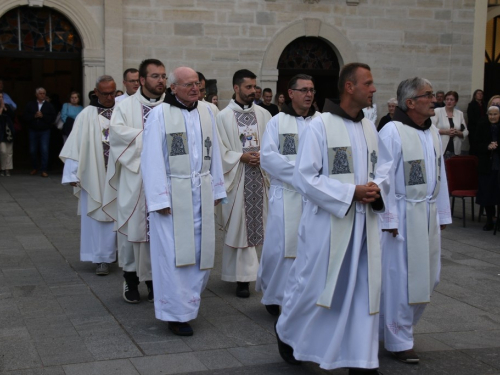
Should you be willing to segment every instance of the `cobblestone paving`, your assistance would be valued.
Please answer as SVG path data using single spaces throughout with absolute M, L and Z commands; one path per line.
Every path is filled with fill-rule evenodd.
M 203 296 L 199 316 L 192 324 L 195 333 L 193 337 L 181 338 L 168 331 L 166 324 L 155 319 L 152 304 L 146 301 L 146 285 L 140 285 L 143 301 L 137 305 L 126 304 L 121 297 L 123 279 L 118 266 L 113 263 L 109 277 L 95 276 L 93 264 L 79 262 L 79 219 L 76 215 L 76 200 L 72 195 L 71 189 L 60 185 L 60 174 L 44 179 L 37 176 L 15 175 L 0 179 L 0 373 L 11 375 L 82 375 L 95 374 L 146 375 L 188 373 L 213 374 L 347 374 L 347 370 L 325 371 L 310 362 L 298 367 L 292 367 L 283 362 L 279 356 L 273 330 L 274 318 L 268 314 L 260 303 L 260 293 L 253 292 L 251 298 L 244 300 L 234 297 L 234 285 L 220 281 L 220 253 Z M 480 231 L 484 223 L 472 222 L 468 213 L 467 227 L 463 229 L 460 217 L 443 233 L 442 280 L 416 330 L 416 349 L 421 357 L 421 364 L 412 366 L 396 362 L 387 351 L 380 350 L 380 370 L 385 374 L 500 374 L 500 237 Z M 457 203 L 457 216 L 461 215 L 461 206 Z M 218 250 L 222 247 L 219 235 Z

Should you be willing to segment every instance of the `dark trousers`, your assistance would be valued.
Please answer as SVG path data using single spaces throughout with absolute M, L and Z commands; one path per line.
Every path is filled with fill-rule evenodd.
M 29 130 L 30 153 L 31 161 L 33 169 L 39 169 L 43 172 L 46 172 L 48 167 L 49 147 L 50 138 L 51 130 L 50 129 L 42 131 Z M 40 163 L 38 158 L 40 152 Z

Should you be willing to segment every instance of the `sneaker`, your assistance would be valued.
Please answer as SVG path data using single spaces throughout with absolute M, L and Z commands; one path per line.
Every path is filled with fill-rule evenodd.
M 132 288 L 128 285 L 126 281 L 124 281 L 123 288 L 123 299 L 127 302 L 132 304 L 136 304 L 140 302 L 140 295 L 138 290 L 137 287 L 133 288 Z
M 154 292 L 153 285 L 152 281 L 148 281 L 144 282 L 146 283 L 148 291 L 148 295 L 147 300 L 152 303 L 154 302 Z
M 109 273 L 109 265 L 110 264 L 102 262 L 104 263 L 99 263 L 95 271 L 96 275 L 108 275 Z
M 419 362 L 419 358 L 415 351 L 412 349 L 396 352 L 392 352 L 393 355 L 400 361 L 404 363 L 415 364 Z
M 6 177 L 10 177 L 11 175 L 9 170 L 6 170 L 5 175 Z

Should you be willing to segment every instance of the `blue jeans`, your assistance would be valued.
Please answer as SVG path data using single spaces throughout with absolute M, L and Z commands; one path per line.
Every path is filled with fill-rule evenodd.
M 30 153 L 31 161 L 33 169 L 39 169 L 43 172 L 47 172 L 49 153 L 49 146 L 51 129 L 46 130 L 42 131 L 29 130 Z M 40 151 L 41 161 L 42 162 L 38 163 L 38 154 Z

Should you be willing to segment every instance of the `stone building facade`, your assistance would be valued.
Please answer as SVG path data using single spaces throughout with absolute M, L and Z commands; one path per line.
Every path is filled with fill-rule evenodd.
M 255 71 L 261 86 L 275 89 L 278 78 L 277 61 L 286 46 L 299 37 L 308 36 L 321 38 L 333 48 L 341 66 L 352 61 L 366 62 L 371 66 L 378 91 L 374 98 L 380 109 L 379 116 L 385 114 L 385 104 L 388 98 L 395 96 L 396 87 L 401 80 L 416 75 L 425 77 L 433 82 L 435 90 L 456 90 L 463 99 L 459 103 L 459 108 L 464 109 L 474 89 L 482 87 L 484 64 L 484 30 L 488 16 L 488 1 L 482 0 L 228 0 L 3 0 L 0 5 L 0 16 L 12 8 L 23 5 L 51 7 L 64 14 L 73 22 L 81 37 L 84 47 L 82 60 L 85 92 L 92 89 L 96 77 L 104 73 L 114 75 L 118 82 L 124 69 L 137 66 L 145 58 L 157 58 L 163 61 L 168 71 L 183 64 L 203 72 L 208 78 L 217 80 L 220 98 L 224 106 L 232 95 L 231 79 L 234 71 L 245 68 Z

